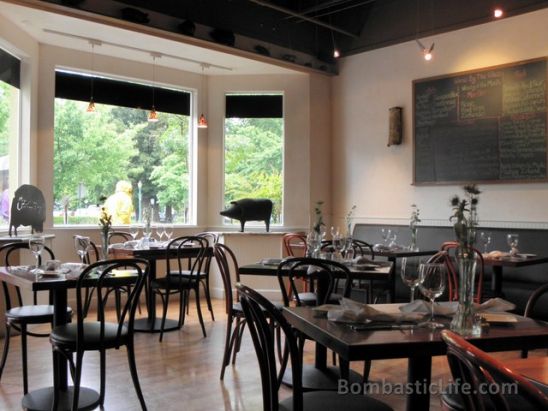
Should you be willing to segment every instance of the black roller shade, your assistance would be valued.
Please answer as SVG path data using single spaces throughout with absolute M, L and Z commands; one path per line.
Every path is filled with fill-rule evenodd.
M 19 59 L 1 49 L 0 50 L 0 80 L 7 83 L 16 88 L 20 88 L 20 68 L 21 64 Z
M 226 118 L 283 118 L 283 95 L 226 95 Z
M 93 98 L 96 103 L 149 110 L 152 105 L 152 87 L 128 82 L 98 77 L 93 77 Z M 89 102 L 91 95 L 91 77 L 68 72 L 56 71 L 55 97 L 65 99 Z M 156 111 L 184 115 L 190 115 L 190 93 L 187 92 L 155 87 L 154 91 L 155 95 L 154 102 Z

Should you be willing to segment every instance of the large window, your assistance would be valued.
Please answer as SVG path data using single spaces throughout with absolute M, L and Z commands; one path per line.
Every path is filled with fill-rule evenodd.
M 152 204 L 154 221 L 187 224 L 193 222 L 192 174 L 194 168 L 189 109 L 190 105 L 190 94 L 182 91 L 155 89 L 156 107 L 158 114 L 158 122 L 148 122 L 148 110 L 132 107 L 139 104 L 139 95 L 146 99 L 142 107 L 150 106 L 151 87 L 110 79 L 94 78 L 95 113 L 88 113 L 86 109 L 89 103 L 89 85 L 81 88 L 86 101 L 79 101 L 74 91 L 81 82 L 88 83 L 91 78 L 73 73 L 58 72 L 56 78 L 54 170 L 54 224 L 97 224 L 100 205 L 107 203 L 117 225 L 142 220 L 145 208 Z M 101 84 L 109 86 L 107 92 L 101 96 Z M 161 111 L 162 104 L 173 112 Z M 120 95 L 131 96 L 127 101 Z
M 283 96 L 279 94 L 246 94 L 231 94 L 226 96 L 225 143 L 225 153 L 224 200 L 227 206 L 232 201 L 244 198 L 267 198 L 272 200 L 274 204 L 271 220 L 272 224 L 283 224 L 283 151 L 284 133 L 283 110 Z
M 0 213 L 1 211 L 0 227 L 6 228 L 9 223 L 10 213 L 10 202 L 13 195 L 13 191 L 18 187 L 18 178 L 17 174 L 18 164 L 19 118 L 20 95 L 19 91 L 20 83 L 20 61 L 8 53 L 0 49 L 0 165 L 1 187 L 2 191 Z

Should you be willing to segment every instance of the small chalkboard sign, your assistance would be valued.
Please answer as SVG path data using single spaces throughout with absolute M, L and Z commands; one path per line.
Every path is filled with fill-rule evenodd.
M 45 204 L 45 200 L 43 194 L 40 189 L 32 185 L 25 184 L 21 186 L 15 191 L 11 206 L 9 232 L 9 236 L 11 236 L 13 227 L 15 235 L 17 237 L 17 229 L 20 225 L 25 226 L 31 226 L 31 232 L 42 232 L 46 215 Z
M 439 77 L 413 81 L 414 137 L 414 165 L 413 182 L 417 185 L 476 182 L 489 183 L 503 183 L 548 181 L 547 142 L 547 59 L 543 58 Z

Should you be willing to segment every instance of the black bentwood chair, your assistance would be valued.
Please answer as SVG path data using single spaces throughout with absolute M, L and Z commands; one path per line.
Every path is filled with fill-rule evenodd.
M 503 411 L 532 411 L 548 409 L 548 386 L 536 381 L 530 380 L 511 370 L 499 361 L 473 345 L 458 335 L 448 330 L 443 330 L 441 336 L 448 346 L 447 357 L 453 378 L 455 383 L 451 384 L 441 398 L 442 407 L 447 410 L 482 411 L 486 410 Z M 461 392 L 457 390 L 462 387 Z
M 301 355 L 298 348 L 294 331 L 278 309 L 271 304 L 265 297 L 246 286 L 238 284 L 236 286 L 240 294 L 242 307 L 250 332 L 259 364 L 262 384 L 264 411 L 301 411 L 316 410 L 327 411 L 359 411 L 387 411 L 392 409 L 387 405 L 367 396 L 359 394 L 341 394 L 335 391 L 312 391 L 303 393 L 302 384 L 302 372 Z M 279 385 L 276 359 L 274 353 L 274 340 L 272 322 L 280 327 L 285 336 L 291 362 L 293 389 L 293 396 L 280 402 L 278 395 Z
M 548 283 L 541 286 L 534 291 L 528 299 L 524 313 L 525 317 L 547 321 L 548 318 L 538 316 L 535 311 L 536 311 L 537 305 L 542 306 L 539 302 L 539 300 L 548 301 Z M 528 350 L 522 350 L 521 358 L 528 358 Z
M 25 394 L 28 393 L 27 341 L 27 336 L 40 337 L 48 337 L 50 333 L 39 333 L 28 331 L 28 326 L 31 325 L 52 323 L 54 310 L 52 305 L 37 305 L 36 296 L 34 292 L 34 305 L 24 305 L 21 291 L 18 287 L 2 282 L 5 308 L 6 330 L 2 358 L 0 362 L 0 379 L 2 375 L 8 355 L 11 333 L 12 328 L 20 332 L 21 336 L 22 369 L 23 373 L 23 390 Z M 0 255 L 4 255 L 4 264 L 7 268 L 11 266 L 18 251 L 25 250 L 29 250 L 28 243 L 11 243 L 0 247 Z M 45 246 L 44 249 L 50 259 L 54 260 L 54 255 L 50 248 Z M 68 317 L 70 318 L 72 310 L 67 308 Z M 12 295 L 15 294 L 16 301 L 12 303 Z
M 54 351 L 59 353 L 68 360 L 74 385 L 72 410 L 76 410 L 78 406 L 84 351 L 99 351 L 100 357 L 100 386 L 99 405 L 103 406 L 105 393 L 105 376 L 106 350 L 126 346 L 130 371 L 134 386 L 142 409 L 146 411 L 146 407 L 139 383 L 134 354 L 134 320 L 140 294 L 149 271 L 149 262 L 143 259 L 113 259 L 94 263 L 85 268 L 78 279 L 76 290 L 77 322 L 56 327 L 51 331 L 50 340 Z M 107 322 L 105 316 L 105 305 L 108 294 L 115 288 L 126 286 L 130 278 L 134 281 L 134 285 L 122 309 L 120 317 L 117 322 Z M 84 311 L 85 305 L 85 288 L 92 288 L 96 295 L 97 319 L 90 319 Z M 56 410 L 58 405 L 59 380 L 54 374 L 54 396 L 52 410 Z M 76 359 L 72 359 L 75 353 Z
M 161 330 L 159 340 L 162 341 L 170 296 L 175 294 L 179 294 L 180 302 L 178 327 L 181 328 L 184 323 L 187 301 L 191 290 L 194 290 L 198 316 L 204 338 L 206 337 L 205 327 L 201 310 L 200 297 L 200 279 L 199 275 L 203 269 L 208 251 L 208 242 L 206 238 L 195 236 L 181 236 L 170 241 L 166 248 L 166 276 L 161 278 L 157 278 L 151 282 L 151 290 L 162 298 L 163 306 L 163 311 L 161 325 Z M 189 259 L 188 249 L 193 249 L 193 254 L 192 259 Z M 176 260 L 176 266 L 173 268 L 170 257 Z M 188 267 L 184 267 L 187 262 Z

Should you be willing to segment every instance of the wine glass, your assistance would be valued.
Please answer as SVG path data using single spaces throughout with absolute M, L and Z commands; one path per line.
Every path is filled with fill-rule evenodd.
M 514 233 L 512 233 L 507 235 L 507 244 L 511 247 L 510 252 L 509 252 L 512 257 L 517 255 L 518 253 L 518 248 L 517 248 L 519 241 L 519 235 Z
M 332 240 L 332 245 L 335 252 L 336 259 L 337 258 L 338 258 L 342 255 L 342 251 L 345 247 L 345 239 L 341 234 L 338 227 L 336 229 L 333 227 L 331 228 Z
M 29 240 L 29 248 L 36 260 L 36 264 L 34 269 L 30 271 L 37 276 L 44 273 L 44 271 L 40 269 L 40 265 L 41 255 L 43 249 L 45 245 L 45 237 L 38 235 L 33 235 Z
M 430 263 L 425 263 L 419 265 L 419 288 L 422 294 L 430 300 L 431 306 L 431 316 L 430 320 L 423 323 L 422 325 L 430 329 L 443 328 L 445 325 L 434 322 L 434 303 L 435 299 L 443 294 L 446 284 L 446 268 L 444 264 Z
M 131 235 L 133 240 L 137 240 L 136 239 L 139 233 L 140 228 L 140 224 L 136 223 L 131 223 L 129 229 L 130 235 Z
M 165 234 L 165 225 L 163 224 L 158 224 L 157 229 L 157 233 L 159 241 L 162 242 L 162 240 Z
M 164 225 L 164 232 L 167 238 L 168 243 L 170 241 L 173 234 L 173 224 L 169 223 L 168 223 Z
M 388 245 L 389 248 L 395 248 L 397 244 L 396 242 L 397 236 L 397 232 L 394 230 L 389 230 L 389 235 L 388 233 L 387 239 L 390 241 Z
M 488 253 L 488 247 L 491 242 L 491 232 L 486 232 L 482 231 L 481 233 L 480 231 L 480 241 L 483 245 L 484 249 L 483 251 L 485 255 L 486 254 Z
M 403 283 L 409 287 L 411 291 L 410 298 L 410 302 L 414 302 L 415 290 L 418 285 L 420 281 L 419 268 L 421 263 L 421 259 L 417 257 L 404 257 L 401 261 L 401 276 Z
M 88 237 L 76 235 L 75 237 L 74 235 L 74 243 L 76 251 L 79 256 L 82 263 L 86 263 L 86 258 L 88 254 L 90 247 L 90 238 Z
M 381 235 L 383 239 L 383 245 L 387 245 L 388 238 L 390 237 L 392 231 L 391 230 L 386 228 L 382 228 L 381 231 Z

